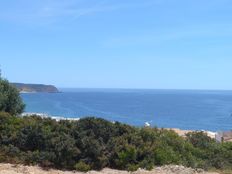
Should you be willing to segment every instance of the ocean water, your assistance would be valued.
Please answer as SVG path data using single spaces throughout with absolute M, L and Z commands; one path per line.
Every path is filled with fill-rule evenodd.
M 213 131 L 224 130 L 232 130 L 232 91 L 211 91 L 177 90 L 148 90 L 102 89 L 60 89 L 63 93 L 26 93 L 21 95 L 26 105 L 26 112 L 44 113 L 53 116 L 58 116 L 76 118 L 80 118 L 88 116 L 92 116 L 104 118 L 113 121 L 118 121 L 132 125 L 139 126 L 143 126 L 145 122 L 149 122 L 153 126 L 169 128 L 174 128 L 200 130 L 209 130 Z

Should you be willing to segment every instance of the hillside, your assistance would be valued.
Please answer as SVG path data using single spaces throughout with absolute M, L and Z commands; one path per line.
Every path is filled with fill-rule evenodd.
M 10 83 L 14 86 L 21 92 L 42 92 L 55 93 L 60 91 L 56 88 L 56 87 L 52 85 L 36 84 L 32 84 L 16 83 Z

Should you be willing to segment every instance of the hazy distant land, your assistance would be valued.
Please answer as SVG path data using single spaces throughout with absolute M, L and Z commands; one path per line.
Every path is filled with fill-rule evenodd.
M 14 86 L 20 91 L 18 92 L 24 93 L 28 93 L 26 92 L 30 93 L 37 92 L 41 92 L 56 93 L 60 91 L 56 88 L 56 87 L 52 85 L 36 84 L 32 84 L 16 83 L 10 83 Z

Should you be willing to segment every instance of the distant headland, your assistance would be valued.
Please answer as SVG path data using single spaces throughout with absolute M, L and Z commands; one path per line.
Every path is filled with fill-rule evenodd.
M 36 84 L 32 84 L 16 83 L 10 83 L 18 89 L 20 93 L 27 93 L 40 92 L 55 93 L 59 92 L 59 91 L 56 87 L 52 85 Z

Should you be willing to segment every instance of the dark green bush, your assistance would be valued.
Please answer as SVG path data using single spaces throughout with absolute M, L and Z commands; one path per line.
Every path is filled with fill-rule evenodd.
M 13 115 L 16 115 L 22 113 L 24 109 L 25 105 L 24 105 L 17 89 L 11 85 L 8 81 L 3 79 L 0 76 L 0 110 L 1 112 L 5 112 L 9 113 Z

